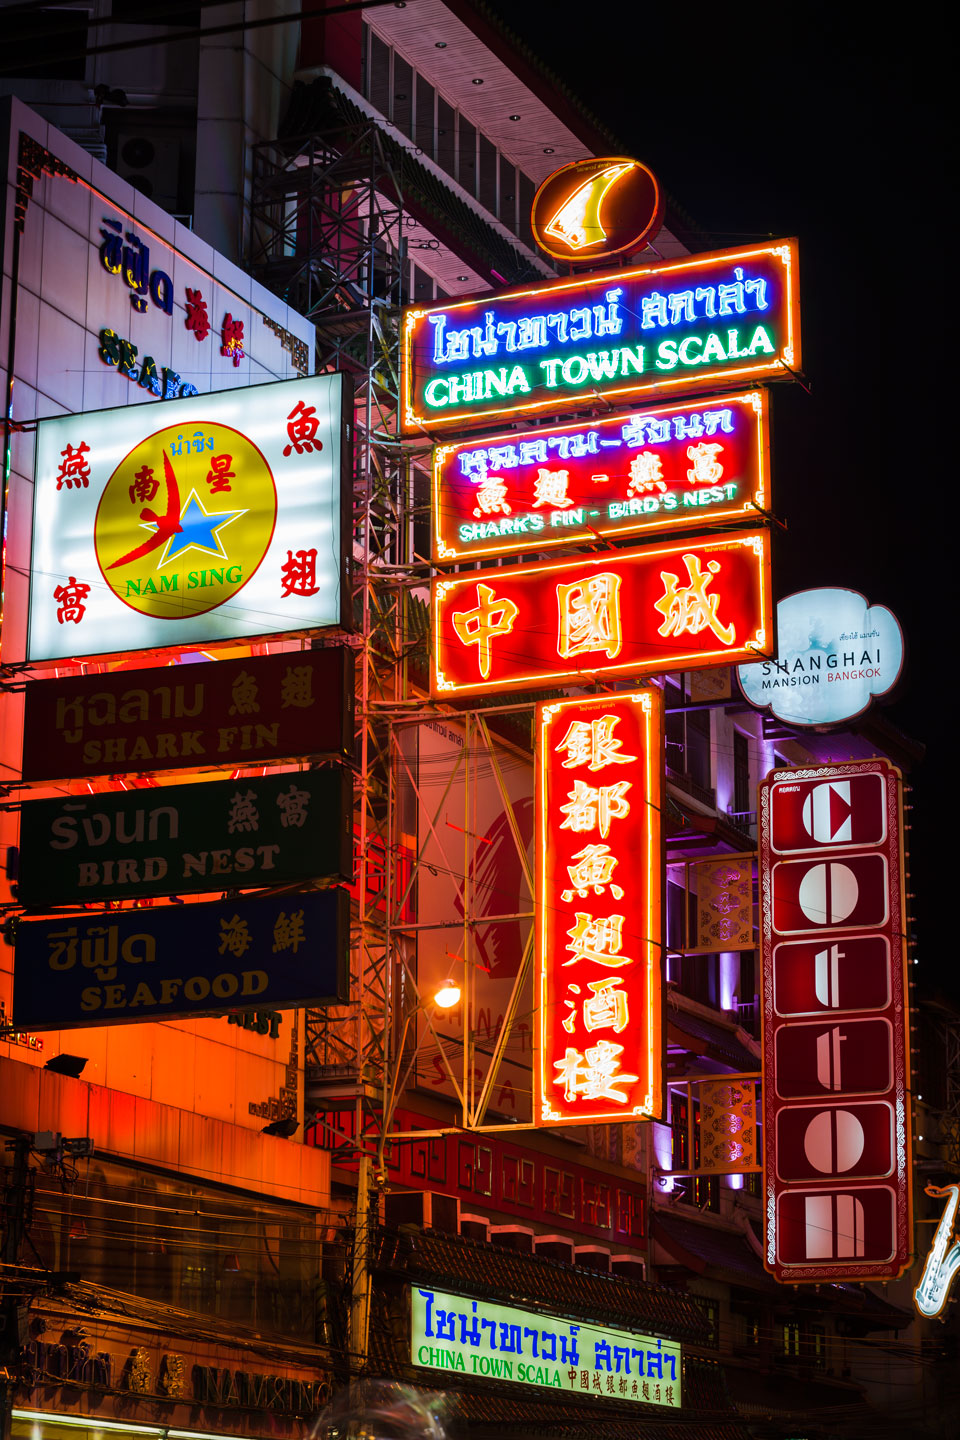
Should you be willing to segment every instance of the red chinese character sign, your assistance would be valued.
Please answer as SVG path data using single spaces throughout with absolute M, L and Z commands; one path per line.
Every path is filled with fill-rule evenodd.
M 791 378 L 800 367 L 797 249 L 795 241 L 781 241 L 541 284 L 429 309 L 412 308 L 405 311 L 401 368 L 402 424 L 407 433 L 495 424 L 504 416 L 551 415 L 595 405 L 603 398 L 613 404 L 636 403 L 640 397 L 680 396 L 725 385 L 736 387 L 762 380 Z
M 589 1123 L 660 1115 L 662 1107 L 662 867 L 660 818 L 662 737 L 662 700 L 658 690 L 539 705 L 537 712 L 537 825 L 536 934 L 540 1038 L 534 1118 L 541 1124 Z
M 334 374 L 171 402 L 160 412 L 141 406 L 40 421 L 37 435 L 27 661 L 42 661 L 305 631 L 344 623 L 343 549 L 346 533 L 342 512 L 348 471 L 343 380 Z
M 708 667 L 768 653 L 772 644 L 769 533 L 757 530 L 717 540 L 681 542 L 561 562 L 477 572 L 433 582 L 433 696 L 444 699 L 453 693 L 491 693 L 508 689 L 553 686 L 569 680 L 655 673 L 687 666 Z
M 766 395 L 753 392 L 614 416 L 580 425 L 552 426 L 435 448 L 433 478 L 434 558 L 440 562 L 526 551 L 605 537 L 634 536 L 753 518 L 770 505 Z
M 763 950 L 766 1267 L 783 1283 L 897 1277 L 910 1262 L 912 1241 L 910 1156 L 909 1035 L 905 974 L 900 773 L 885 760 L 773 772 L 760 786 L 760 848 Z

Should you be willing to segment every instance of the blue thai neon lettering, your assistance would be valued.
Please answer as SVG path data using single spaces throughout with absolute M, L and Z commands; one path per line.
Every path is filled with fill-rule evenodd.
M 561 1334 L 560 1338 L 561 1346 L 561 1363 L 565 1363 L 575 1365 L 579 1364 L 579 1357 L 577 1341 L 576 1337 L 581 1327 L 579 1325 L 569 1324 L 570 1339 L 568 1344 L 567 1337 Z
M 626 1374 L 631 1374 L 630 1363 L 630 1352 L 629 1347 L 623 1347 L 615 1346 L 613 1350 L 615 1365 L 615 1370 L 618 1375 L 622 1372 Z
M 460 1321 L 460 1343 L 476 1347 L 480 1345 L 481 1341 L 478 1325 L 478 1303 L 475 1299 L 472 1303 L 472 1313 L 469 1318 L 470 1322 L 468 1327 L 468 1317 L 461 1313 L 459 1317 Z
M 696 319 L 695 308 L 695 299 L 693 290 L 684 291 L 671 293 L 669 297 L 670 315 L 670 323 L 675 324 L 683 320 L 691 322 Z
M 434 1302 L 434 1295 L 432 1291 L 417 1288 L 418 1292 L 426 1301 L 426 1307 L 425 1326 L 424 1333 L 427 1338 L 433 1337 L 432 1320 L 432 1313 Z
M 553 1332 L 549 1332 L 544 1330 L 541 1334 L 541 1358 L 547 1359 L 555 1362 L 557 1358 L 557 1335 Z M 549 1352 L 547 1348 L 548 1343 L 550 1347 Z
M 523 317 L 519 322 L 518 328 L 517 349 L 545 348 L 547 344 L 546 323 L 546 316 Z
M 455 1326 L 456 1314 L 452 1311 L 437 1307 L 436 1314 L 436 1335 L 438 1339 L 456 1340 Z
M 520 465 L 541 464 L 546 464 L 548 459 L 546 440 L 539 439 L 532 441 L 521 441 L 519 448 Z
M 484 1318 L 480 1320 L 481 1331 L 486 1328 L 490 1330 L 489 1348 L 493 1350 L 497 1350 L 496 1337 L 496 1333 L 497 1321 Z
M 500 1322 L 500 1348 L 503 1353 L 523 1354 L 521 1334 L 521 1325 L 507 1322 Z
M 538 1358 L 538 1351 L 539 1331 L 532 1328 L 524 1327 L 523 1333 L 524 1337 L 530 1337 L 532 1342 L 531 1347 L 531 1352 L 534 1358 Z
M 605 1340 L 595 1341 L 595 1356 L 594 1369 L 604 1369 L 609 1372 L 612 1368 L 611 1355 L 611 1348 L 609 1342 Z

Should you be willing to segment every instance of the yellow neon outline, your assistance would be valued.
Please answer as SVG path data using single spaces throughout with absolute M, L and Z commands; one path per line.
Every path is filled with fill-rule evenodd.
M 563 682 L 584 683 L 617 675 L 657 675 L 693 660 L 698 669 L 749 661 L 766 654 L 767 636 L 773 634 L 770 539 L 767 529 L 738 536 L 726 536 L 719 540 L 686 539 L 655 549 L 615 551 L 602 556 L 582 557 L 576 560 L 554 560 L 531 566 L 520 566 L 482 573 L 510 580 L 520 575 L 529 576 L 545 571 L 555 574 L 579 566 L 601 567 L 615 560 L 646 560 L 659 555 L 673 556 L 691 548 L 704 553 L 740 548 L 751 550 L 757 558 L 760 624 L 753 634 L 734 647 L 702 651 L 682 648 L 671 654 L 659 654 L 648 661 L 636 660 L 604 664 L 599 662 L 591 668 L 546 670 L 541 667 L 514 678 L 464 682 L 448 679 L 441 667 L 441 600 L 462 586 L 477 583 L 475 573 L 432 581 L 431 608 L 434 641 L 431 651 L 431 673 L 430 694 L 434 698 L 545 686 Z
M 472 421 L 490 423 L 499 415 L 517 416 L 547 411 L 554 414 L 566 409 L 581 408 L 589 399 L 655 393 L 673 394 L 683 387 L 701 388 L 710 382 L 758 380 L 785 371 L 789 374 L 801 368 L 798 280 L 797 272 L 798 242 L 792 238 L 767 246 L 709 252 L 676 261 L 592 274 L 523 289 L 496 291 L 479 298 L 425 309 L 420 308 L 404 310 L 401 358 L 402 431 L 429 431 Z M 411 394 L 413 330 L 418 322 L 433 313 L 449 314 L 467 308 L 478 309 L 495 301 L 538 297 L 547 294 L 555 299 L 566 291 L 605 286 L 639 276 L 664 276 L 688 269 L 701 269 L 769 255 L 780 260 L 785 272 L 784 303 L 787 337 L 780 357 L 768 362 L 730 368 L 704 370 L 699 373 L 605 389 L 571 390 L 568 397 L 552 394 L 550 398 L 530 403 L 479 410 L 463 410 L 447 417 L 437 414 L 422 416 L 413 411 Z

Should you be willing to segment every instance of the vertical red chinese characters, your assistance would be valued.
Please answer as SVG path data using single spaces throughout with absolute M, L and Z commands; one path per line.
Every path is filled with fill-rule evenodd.
M 766 1266 L 781 1281 L 896 1277 L 910 1261 L 912 1238 L 911 1209 L 908 1010 L 905 977 L 900 774 L 887 761 L 881 760 L 773 773 L 760 786 L 760 852 L 763 952 Z
M 659 690 L 651 690 L 544 704 L 537 709 L 537 937 L 539 1022 L 536 1116 L 541 1123 L 584 1123 L 659 1115 L 662 1107 L 662 988 L 661 826 L 662 701 Z

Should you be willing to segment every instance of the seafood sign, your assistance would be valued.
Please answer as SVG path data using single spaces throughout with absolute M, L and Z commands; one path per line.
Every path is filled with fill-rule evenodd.
M 267 656 L 31 682 L 26 688 L 23 759 L 23 781 L 248 764 L 266 764 L 302 756 L 347 755 L 352 747 L 353 662 L 351 652 L 342 646 L 316 651 L 296 651 Z
M 324 878 L 352 879 L 351 789 L 347 773 L 338 767 L 305 772 L 274 774 L 261 778 L 73 796 L 24 803 L 21 811 L 19 901 L 28 908 L 177 893 L 208 892 Z
M 214 902 L 22 921 L 15 937 L 13 1014 L 15 1027 L 32 1031 L 222 1014 L 226 1011 L 343 1003 L 348 997 L 349 898 L 344 890 L 336 890 L 226 899 Z

